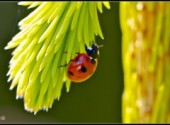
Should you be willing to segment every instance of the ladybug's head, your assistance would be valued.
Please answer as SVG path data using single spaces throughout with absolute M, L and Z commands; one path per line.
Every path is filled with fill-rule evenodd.
M 99 54 L 99 49 L 98 51 L 99 47 L 102 47 L 104 45 L 99 46 L 95 44 L 94 44 L 90 47 L 85 46 L 86 49 L 86 53 L 91 57 L 94 59 L 98 58 Z

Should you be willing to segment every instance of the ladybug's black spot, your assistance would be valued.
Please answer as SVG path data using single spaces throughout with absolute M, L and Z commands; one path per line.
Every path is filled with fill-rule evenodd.
M 92 59 L 89 61 L 93 64 L 95 64 L 97 62 L 93 59 Z
M 81 70 L 83 73 L 87 72 L 87 69 L 84 65 L 83 67 L 82 65 Z
M 69 71 L 69 74 L 72 76 L 74 76 L 74 73 L 71 71 Z

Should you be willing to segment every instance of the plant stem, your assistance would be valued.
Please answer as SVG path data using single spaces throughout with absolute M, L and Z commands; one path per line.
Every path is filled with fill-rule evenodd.
M 169 121 L 170 105 L 169 106 L 170 98 L 170 93 L 169 95 L 170 87 L 170 69 L 168 65 L 170 64 L 170 30 L 169 32 L 170 26 L 170 3 L 162 2 L 120 2 L 120 17 L 122 33 L 122 52 L 124 75 L 124 90 L 122 100 L 122 117 L 124 123 L 154 123 L 158 122 L 164 123 Z

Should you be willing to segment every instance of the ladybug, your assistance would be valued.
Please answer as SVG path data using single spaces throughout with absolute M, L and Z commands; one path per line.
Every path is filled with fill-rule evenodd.
M 99 52 L 98 48 L 102 46 L 99 46 L 95 44 L 94 43 L 91 47 L 87 48 L 87 46 L 85 46 L 86 50 L 86 53 L 80 53 L 72 60 L 71 61 L 68 67 L 68 69 L 67 74 L 69 79 L 74 82 L 79 83 L 77 82 L 82 82 L 86 80 L 92 76 L 92 75 L 95 71 L 98 64 L 98 60 Z

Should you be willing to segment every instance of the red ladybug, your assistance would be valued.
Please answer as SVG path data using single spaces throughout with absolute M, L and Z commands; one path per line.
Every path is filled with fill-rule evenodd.
M 98 60 L 97 60 L 99 53 L 98 48 L 100 47 L 95 44 L 93 44 L 92 47 L 88 48 L 86 46 L 86 53 L 80 53 L 71 61 L 69 65 L 67 74 L 69 79 L 74 82 L 82 82 L 86 80 L 91 77 L 91 76 L 94 72 L 95 71 L 98 64 Z

